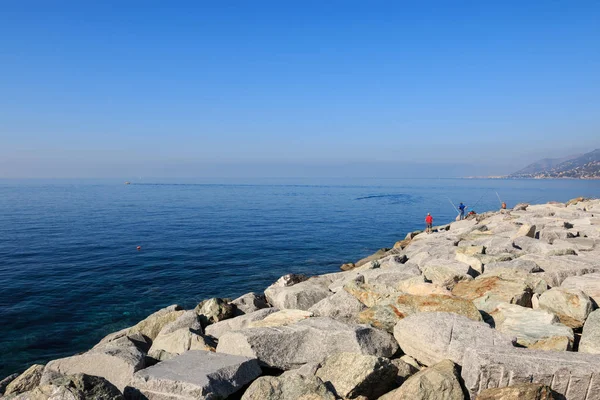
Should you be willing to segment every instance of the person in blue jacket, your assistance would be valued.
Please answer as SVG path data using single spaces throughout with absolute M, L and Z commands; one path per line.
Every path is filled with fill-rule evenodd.
M 465 215 L 465 210 L 466 206 L 461 202 L 458 208 L 460 212 L 460 220 L 463 220 Z

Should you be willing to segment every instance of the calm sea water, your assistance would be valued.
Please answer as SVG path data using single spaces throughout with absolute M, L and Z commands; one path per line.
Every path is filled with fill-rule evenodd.
M 30 363 L 41 363 L 88 349 L 106 334 L 133 324 L 159 308 L 175 303 L 190 307 L 211 296 L 235 297 L 250 291 L 261 291 L 280 276 L 289 272 L 313 274 L 337 271 L 342 263 L 356 260 L 383 247 L 390 247 L 408 232 L 422 227 L 425 214 L 430 211 L 438 224 L 449 222 L 456 214 L 449 201 L 463 201 L 480 212 L 500 207 L 496 192 L 511 206 L 518 202 L 565 201 L 578 195 L 600 197 L 600 181 L 461 180 L 302 180 L 297 179 L 236 182 L 164 182 L 160 184 L 137 182 L 127 186 L 120 182 L 0 181 L 0 355 L 0 376 L 25 369 Z

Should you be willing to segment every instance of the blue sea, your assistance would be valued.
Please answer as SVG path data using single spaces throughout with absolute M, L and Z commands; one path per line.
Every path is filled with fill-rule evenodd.
M 499 198 L 507 202 L 510 207 L 519 202 L 565 201 L 576 196 L 600 197 L 600 181 L 555 180 L 367 179 L 266 179 L 260 180 L 149 181 L 140 179 L 127 186 L 121 181 L 0 181 L 0 355 L 0 377 L 23 370 L 32 363 L 40 363 L 86 350 L 107 334 L 133 324 L 160 308 L 175 303 L 191 308 L 203 299 L 215 296 L 232 298 L 251 291 L 261 291 L 284 273 L 318 274 L 338 271 L 341 264 L 359 259 L 383 247 L 390 247 L 410 231 L 423 228 L 426 212 L 433 214 L 435 224 L 448 223 L 456 216 L 452 203 L 462 202 L 480 212 L 499 208 Z

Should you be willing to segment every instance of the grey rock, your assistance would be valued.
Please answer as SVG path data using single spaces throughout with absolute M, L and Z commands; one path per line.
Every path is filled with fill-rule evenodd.
M 513 339 L 491 328 L 483 322 L 477 322 L 463 316 L 451 313 L 432 312 L 412 315 L 399 321 L 394 328 L 394 335 L 403 352 L 425 365 L 433 365 L 445 359 L 451 360 L 457 364 L 461 365 L 464 352 L 466 348 L 471 347 L 477 348 L 487 346 L 512 347 Z
M 400 295 L 399 291 L 394 287 L 383 285 L 377 285 L 364 283 L 364 278 L 362 275 L 345 284 L 343 288 L 345 291 L 353 296 L 360 302 L 366 306 L 371 307 L 386 299 L 390 298 L 391 296 Z
M 16 373 L 15 373 L 8 376 L 7 376 L 1 380 L 0 381 L 0 395 L 1 397 L 4 393 L 7 386 L 15 379 L 20 375 Z
M 471 281 L 463 282 L 458 283 L 452 290 L 453 295 L 472 301 L 478 309 L 488 313 L 493 311 L 499 304 L 504 302 L 512 304 L 518 304 L 527 307 L 531 306 L 531 300 L 533 291 L 530 285 L 524 280 L 515 280 L 504 277 L 492 275 L 483 275 Z
M 229 319 L 217 322 L 206 327 L 206 334 L 219 339 L 223 334 L 227 332 L 246 328 L 251 322 L 262 320 L 269 315 L 278 311 L 278 308 L 265 308 Z
M 309 280 L 290 286 L 278 286 L 272 285 L 264 291 L 267 299 L 271 305 L 280 309 L 294 309 L 307 310 L 315 304 L 327 297 L 333 294 L 328 290 L 327 286 Z
M 17 394 L 32 390 L 40 384 L 41 379 L 44 368 L 44 365 L 34 364 L 21 374 L 9 384 L 6 387 L 4 394 L 7 395 L 13 394 Z
M 386 358 L 354 353 L 338 353 L 327 358 L 323 363 L 321 368 L 316 372 L 316 376 L 320 378 L 326 383 L 331 384 L 338 396 L 345 398 L 354 398 L 361 395 L 370 398 L 376 398 L 392 389 L 395 384 L 398 369 Z
M 270 307 L 265 298 L 264 295 L 258 295 L 254 292 L 250 292 L 233 300 L 230 304 L 234 305 L 235 309 L 234 314 L 237 316 L 254 312 L 263 309 Z
M 559 398 L 554 396 L 552 391 L 549 386 L 537 383 L 524 383 L 506 387 L 486 389 L 481 392 L 477 397 L 476 400 L 560 400 Z
M 588 296 L 580 290 L 561 287 L 555 287 L 541 294 L 539 301 L 539 307 L 549 311 L 557 315 L 560 320 L 560 322 L 572 328 L 581 328 L 593 308 L 592 302 Z
M 572 289 L 579 289 L 591 298 L 596 304 L 596 306 L 600 305 L 600 271 L 595 273 L 589 273 L 584 275 L 578 276 L 574 276 L 566 278 L 561 285 L 563 288 Z
M 465 396 L 459 380 L 459 376 L 456 365 L 449 360 L 444 360 L 434 365 L 421 371 L 411 377 L 399 388 L 380 397 L 379 400 L 464 400 Z
M 541 272 L 542 270 L 534 261 L 525 259 L 518 258 L 513 260 L 508 261 L 494 262 L 485 264 L 484 268 L 484 272 L 486 273 L 495 271 L 499 269 L 503 270 L 508 269 L 514 269 L 522 271 L 526 273 L 530 273 Z
M 472 398 L 485 389 L 509 386 L 522 383 L 540 383 L 550 386 L 553 390 L 569 399 L 596 400 L 600 399 L 600 356 L 596 355 L 570 352 L 551 352 L 517 348 L 480 348 L 467 349 L 463 359 L 462 376 L 466 388 Z
M 465 263 L 454 260 L 437 260 L 429 260 L 422 270 L 425 278 L 434 283 L 450 289 L 454 287 L 459 282 L 472 280 L 478 273 L 471 268 L 471 266 Z
M 187 328 L 199 334 L 203 333 L 201 324 L 199 316 L 194 310 L 190 310 L 182 313 L 175 321 L 168 323 L 162 328 L 157 336 L 161 335 L 165 335 L 176 331 L 183 328 Z
M 518 203 L 513 209 L 513 211 L 526 211 L 529 206 L 529 204 L 527 203 Z
M 298 374 L 284 374 L 278 377 L 270 376 L 260 377 L 253 382 L 245 392 L 241 399 L 244 400 L 336 400 L 335 396 L 320 379 L 314 376 L 310 376 Z
M 249 328 L 264 327 L 274 327 L 294 324 L 302 320 L 313 317 L 313 313 L 309 311 L 293 309 L 284 309 L 268 315 L 264 319 L 257 321 L 250 322 L 247 327 Z
M 201 322 L 204 327 L 217 322 L 231 318 L 234 316 L 235 307 L 224 299 L 218 298 L 211 298 L 203 301 L 197 305 L 194 311 L 198 314 Z
M 282 374 L 282 376 L 292 374 L 298 374 L 304 376 L 315 376 L 317 370 L 321 367 L 320 363 L 311 362 L 305 364 L 298 368 L 286 371 Z
M 515 239 L 525 237 L 534 238 L 535 236 L 536 230 L 536 226 L 534 225 L 523 224 L 521 226 L 513 237 L 513 239 Z
M 54 378 L 49 382 L 37 387 L 32 390 L 10 398 L 12 400 L 124 400 L 124 397 L 118 389 L 105 379 L 101 377 L 82 374 L 77 374 L 65 376 L 61 375 Z
M 552 256 L 536 254 L 529 254 L 522 256 L 522 260 L 532 260 L 544 271 L 538 274 L 552 287 L 559 286 L 565 279 L 585 274 L 589 274 L 597 271 L 598 267 L 591 263 L 586 262 L 581 256 Z
M 149 400 L 176 399 L 182 400 L 226 398 L 261 375 L 261 370 L 256 360 L 244 357 L 206 351 L 190 351 L 137 372 L 132 379 L 130 392 L 138 392 Z
M 585 322 L 582 333 L 581 340 L 579 346 L 579 352 L 585 353 L 589 353 L 600 354 L 600 309 L 594 311 L 590 314 Z
M 157 360 L 165 360 L 191 350 L 201 350 L 214 351 L 216 346 L 211 339 L 205 337 L 188 328 L 183 328 L 164 334 L 161 332 L 155 339 L 149 351 L 148 355 Z
M 481 314 L 472 302 L 458 297 L 434 294 L 426 296 L 416 296 L 405 294 L 391 297 L 360 313 L 357 318 L 358 322 L 368 324 L 377 328 L 392 332 L 397 322 L 409 315 L 422 312 L 450 312 L 465 316 L 473 320 L 478 321 L 482 320 Z
M 357 315 L 367 307 L 363 304 L 345 290 L 342 290 L 328 297 L 327 297 L 310 307 L 308 311 L 312 312 L 314 316 L 327 317 L 338 320 L 351 322 L 355 321 Z
M 127 337 L 123 337 L 99 346 L 97 346 L 83 354 L 51 361 L 46 365 L 42 377 L 42 382 L 46 382 L 57 373 L 64 375 L 84 374 L 102 377 L 117 387 L 121 392 L 128 385 L 134 373 L 145 367 L 145 354 L 138 349 Z
M 135 335 L 139 334 L 152 341 L 157 336 L 164 326 L 174 321 L 181 316 L 184 312 L 179 305 L 173 305 L 162 309 L 152 314 L 134 326 L 109 334 L 98 343 L 97 347 L 101 347 L 110 342 L 127 337 L 133 338 Z
M 418 372 L 419 372 L 420 368 L 418 368 L 414 365 L 410 363 L 406 362 L 406 359 L 398 359 L 391 360 L 392 363 L 398 370 L 395 381 L 396 385 L 399 386 L 403 384 L 408 378 Z
M 284 370 L 293 369 L 310 362 L 322 362 L 327 356 L 341 352 L 351 352 L 385 357 L 389 357 L 397 351 L 398 346 L 395 340 L 389 334 L 367 326 L 346 324 L 326 317 L 316 317 L 306 319 L 292 325 L 277 327 L 251 328 L 227 333 L 220 338 L 216 351 L 219 352 L 257 358 L 263 365 Z
M 542 340 L 558 337 L 564 337 L 568 338 L 568 342 L 572 343 L 574 339 L 573 330 L 567 326 L 560 323 L 558 317 L 553 313 L 540 309 L 535 310 L 517 305 L 505 303 L 501 303 L 497 307 L 490 315 L 494 319 L 495 329 L 509 336 L 513 336 L 517 338 L 517 343 L 523 346 L 529 347 Z M 560 350 L 567 350 L 566 347 Z

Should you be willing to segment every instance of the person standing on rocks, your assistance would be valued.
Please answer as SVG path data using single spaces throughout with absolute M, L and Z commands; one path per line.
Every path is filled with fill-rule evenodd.
M 432 232 L 433 217 L 428 213 L 425 219 L 426 225 L 426 233 L 428 233 L 428 234 Z
M 505 202 L 502 202 L 501 204 L 501 208 L 502 210 L 506 210 L 507 206 Z
M 458 207 L 460 213 L 459 216 L 460 218 L 458 219 L 463 220 L 465 217 L 465 212 L 466 206 L 461 202 L 459 206 Z

